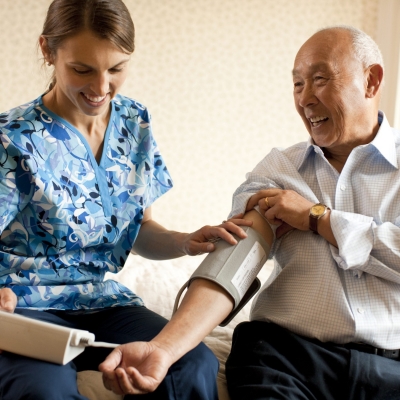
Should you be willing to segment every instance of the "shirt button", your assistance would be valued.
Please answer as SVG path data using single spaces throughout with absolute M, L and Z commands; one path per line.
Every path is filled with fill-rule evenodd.
M 346 190 L 346 186 L 345 185 L 341 185 L 340 188 L 343 192 L 344 191 Z
M 357 308 L 358 313 L 363 314 L 364 314 L 365 310 L 363 308 L 359 307 L 360 308 Z

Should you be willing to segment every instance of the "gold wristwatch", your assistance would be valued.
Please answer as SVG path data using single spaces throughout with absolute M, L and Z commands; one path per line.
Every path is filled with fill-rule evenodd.
M 329 209 L 326 205 L 319 203 L 317 203 L 311 207 L 309 214 L 309 229 L 313 231 L 314 233 L 318 234 L 318 220 L 326 214 Z

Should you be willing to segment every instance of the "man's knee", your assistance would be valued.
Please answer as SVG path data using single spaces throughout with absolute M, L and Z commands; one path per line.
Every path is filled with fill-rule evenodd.
M 201 343 L 183 357 L 185 362 L 188 362 L 194 366 L 198 371 L 198 367 L 201 371 L 203 369 L 212 373 L 216 375 L 218 371 L 219 367 L 219 362 L 215 355 L 204 343 Z
M 169 376 L 166 380 L 170 379 L 174 388 L 177 398 L 191 400 L 214 400 L 218 399 L 217 383 L 216 383 L 219 364 L 218 360 L 214 354 L 204 343 L 200 343 L 199 345 L 189 352 L 171 367 Z

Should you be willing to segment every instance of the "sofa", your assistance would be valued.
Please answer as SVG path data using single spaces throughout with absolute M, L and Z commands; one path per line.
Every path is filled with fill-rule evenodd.
M 130 254 L 123 269 L 117 274 L 107 274 L 106 278 L 119 281 L 142 297 L 147 307 L 169 319 L 171 316 L 176 294 L 205 256 L 187 257 L 164 261 L 158 261 L 145 259 L 137 255 Z M 248 319 L 251 304 L 251 300 L 235 317 L 227 326 L 223 327 L 218 326 L 204 339 L 204 343 L 210 347 L 217 357 L 220 363 L 220 367 L 217 379 L 218 391 L 220 400 L 229 400 L 225 375 L 225 361 L 230 351 L 232 334 L 235 326 L 240 322 Z M 81 394 L 92 400 L 122 400 L 123 397 L 106 390 L 102 383 L 100 371 L 83 371 L 78 373 L 78 388 Z M 268 260 L 258 276 L 262 283 L 266 282 L 272 276 L 273 268 L 272 262 Z

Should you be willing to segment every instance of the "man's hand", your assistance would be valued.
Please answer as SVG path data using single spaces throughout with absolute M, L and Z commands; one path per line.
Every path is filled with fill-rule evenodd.
M 103 382 L 105 387 L 117 394 L 143 394 L 153 392 L 163 380 L 167 373 L 169 368 L 175 360 L 172 357 L 166 350 L 162 349 L 153 342 L 134 342 L 119 346 L 111 352 L 104 362 L 99 365 L 99 369 L 103 374 Z
M 291 190 L 285 190 L 272 188 L 259 191 L 249 199 L 246 209 L 247 212 L 258 205 L 260 209 L 260 213 L 265 216 L 270 224 L 277 225 L 276 236 L 278 238 L 291 230 L 296 229 L 305 231 L 309 230 L 309 209 L 315 204 L 307 200 L 296 192 Z
M 217 226 L 205 226 L 198 230 L 186 236 L 182 244 L 184 253 L 188 255 L 195 255 L 212 252 L 215 248 L 213 241 L 218 240 L 219 237 L 232 245 L 237 244 L 237 240 L 231 235 L 234 234 L 241 238 L 245 238 L 248 236 L 240 226 L 251 226 L 253 222 L 242 218 L 244 214 L 239 214 L 234 216 L 230 219 Z

